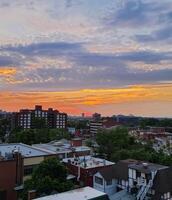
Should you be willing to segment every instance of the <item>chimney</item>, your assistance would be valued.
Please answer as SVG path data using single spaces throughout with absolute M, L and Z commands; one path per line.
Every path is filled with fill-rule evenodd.
M 24 167 L 23 158 L 21 154 L 17 149 L 15 152 L 14 150 L 13 156 L 16 161 L 16 183 L 17 185 L 21 185 L 23 182 L 24 171 Z
M 28 200 L 31 200 L 36 198 L 36 190 L 32 190 L 28 191 Z

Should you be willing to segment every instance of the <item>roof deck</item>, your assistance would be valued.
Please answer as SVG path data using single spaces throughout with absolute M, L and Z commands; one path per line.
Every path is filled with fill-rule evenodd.
M 63 159 L 64 164 L 65 163 L 69 163 L 69 162 L 73 165 L 78 166 L 82 168 L 88 169 L 93 168 L 105 166 L 110 166 L 115 164 L 115 163 L 105 160 L 106 159 L 97 158 L 90 156 L 80 156 L 82 157 L 68 158 Z

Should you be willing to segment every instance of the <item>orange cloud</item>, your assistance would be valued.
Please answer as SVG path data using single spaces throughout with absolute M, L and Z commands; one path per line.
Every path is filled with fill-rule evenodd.
M 151 102 L 152 104 L 155 102 L 165 102 L 172 103 L 172 84 L 161 84 L 159 85 L 144 85 L 132 86 L 124 88 L 99 89 L 86 89 L 73 91 L 53 92 L 0 92 L 0 107 L 9 110 L 17 110 L 21 108 L 33 107 L 36 104 L 41 104 L 45 107 L 53 107 L 62 111 L 69 112 L 67 113 L 77 114 L 82 112 L 86 112 L 91 109 L 94 110 L 94 107 L 99 106 L 112 105 L 136 103 L 147 102 Z
M 3 67 L 1 68 L 0 69 L 0 76 L 9 76 L 17 74 L 16 73 L 16 69 L 15 68 Z

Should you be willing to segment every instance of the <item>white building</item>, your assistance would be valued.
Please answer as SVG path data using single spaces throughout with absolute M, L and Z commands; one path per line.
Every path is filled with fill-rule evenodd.
M 77 189 L 66 192 L 61 193 L 44 197 L 38 198 L 34 200 L 109 200 L 108 196 L 104 193 L 96 190 L 90 187 L 85 187 L 83 188 Z

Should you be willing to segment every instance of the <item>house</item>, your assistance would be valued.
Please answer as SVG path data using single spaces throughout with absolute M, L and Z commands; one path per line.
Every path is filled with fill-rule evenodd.
M 69 174 L 70 174 L 74 175 L 81 186 L 93 186 L 93 175 L 98 171 L 103 168 L 107 168 L 109 169 L 115 163 L 105 160 L 106 159 L 97 158 L 90 156 L 82 156 L 80 157 L 76 157 L 63 159 L 63 162 L 66 166 L 68 170 Z
M 151 196 L 151 197 L 156 193 L 154 192 L 158 193 L 160 191 L 156 191 L 151 188 L 156 184 L 155 180 L 154 180 L 157 175 L 157 172 L 169 168 L 166 166 L 160 165 L 152 163 L 142 162 L 139 161 L 139 162 L 131 164 L 128 167 L 128 180 L 129 184 L 128 187 L 128 191 L 134 194 L 134 192 L 137 196 L 137 199 L 143 200 L 146 196 Z M 158 182 L 158 184 L 160 184 L 159 179 L 160 178 L 156 179 Z
M 129 160 L 122 160 L 113 166 L 112 166 L 110 170 L 104 169 L 99 170 L 95 175 L 94 173 L 93 182 L 93 187 L 98 190 L 107 193 L 110 198 L 111 199 L 115 200 L 119 198 L 119 194 L 124 195 L 129 195 L 131 200 L 131 194 L 138 200 L 142 200 L 146 198 L 144 197 L 150 198 L 155 200 L 162 199 L 168 199 L 172 198 L 172 167 L 169 167 L 157 164 L 144 162 L 145 161 L 140 161 L 128 159 Z
M 128 185 L 128 166 L 133 163 L 134 163 L 138 162 L 135 160 L 129 159 L 127 160 L 123 160 L 118 162 L 114 165 L 107 169 L 107 168 L 100 169 L 94 176 L 93 181 L 93 187 L 98 190 L 106 193 L 110 196 L 115 193 L 126 188 Z
M 81 188 L 73 190 L 70 191 L 57 194 L 48 196 L 35 199 L 36 200 L 109 200 L 108 195 L 104 193 L 96 190 L 90 187 L 83 187 L 85 188 Z

